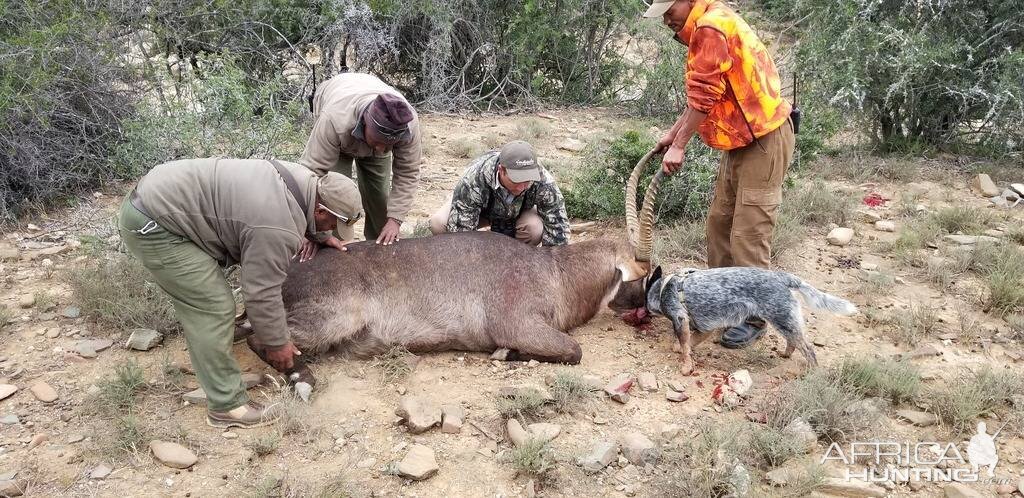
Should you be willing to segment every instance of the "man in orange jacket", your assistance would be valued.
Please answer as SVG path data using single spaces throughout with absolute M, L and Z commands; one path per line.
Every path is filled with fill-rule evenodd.
M 666 174 L 676 173 L 682 166 L 686 147 L 695 132 L 710 146 L 723 151 L 707 221 L 708 267 L 747 266 L 769 268 L 772 234 L 782 196 L 782 184 L 795 147 L 794 125 L 791 119 L 792 106 L 781 94 L 780 77 L 771 56 L 749 25 L 724 3 L 716 0 L 655 0 L 643 16 L 651 18 L 661 17 L 664 24 L 673 30 L 676 39 L 688 47 L 686 74 L 687 106 L 672 128 L 657 144 L 664 153 L 663 169 Z M 724 347 L 741 348 L 753 343 L 764 333 L 764 320 L 756 319 L 726 331 L 720 340 Z

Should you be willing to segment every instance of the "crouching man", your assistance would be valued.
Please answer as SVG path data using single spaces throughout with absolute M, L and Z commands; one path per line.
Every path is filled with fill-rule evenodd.
M 296 367 L 300 353 L 290 340 L 280 288 L 293 258 L 309 259 L 317 248 L 308 237 L 314 233 L 334 230 L 339 222 L 352 223 L 361 216 L 361 200 L 355 182 L 337 172 L 319 177 L 301 165 L 276 161 L 209 158 L 177 161 L 158 165 L 145 175 L 120 207 L 119 232 L 128 250 L 151 272 L 156 283 L 171 296 L 177 318 L 181 323 L 193 368 L 208 400 L 207 424 L 216 427 L 254 427 L 271 423 L 277 418 L 274 409 L 250 401 L 241 380 L 239 367 L 231 352 L 234 334 L 235 300 L 221 267 L 241 263 L 241 287 L 261 357 L 279 371 L 288 372 Z M 325 244 L 344 250 L 340 241 L 331 237 Z
M 490 151 L 475 160 L 465 171 L 448 202 L 430 218 L 430 230 L 435 233 L 470 231 L 485 228 L 513 237 L 526 244 L 551 246 L 568 244 L 569 238 L 569 225 L 562 195 L 549 172 L 540 165 L 531 146 L 524 141 L 512 141 L 499 151 Z

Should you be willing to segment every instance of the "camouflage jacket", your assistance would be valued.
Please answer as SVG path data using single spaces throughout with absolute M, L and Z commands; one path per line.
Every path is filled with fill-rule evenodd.
M 544 225 L 542 240 L 544 246 L 566 245 L 569 238 L 569 224 L 562 195 L 549 172 L 541 167 L 543 180 L 534 183 L 518 197 L 514 197 L 500 184 L 497 171 L 498 151 L 490 151 L 475 160 L 465 171 L 455 188 L 452 199 L 452 207 L 447 225 L 447 232 L 472 231 L 478 228 L 481 218 L 489 220 L 493 226 L 515 221 L 523 211 L 536 207 Z

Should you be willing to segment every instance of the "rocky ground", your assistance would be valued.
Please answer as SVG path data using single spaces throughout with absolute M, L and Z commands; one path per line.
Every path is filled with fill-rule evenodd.
M 651 496 L 666 494 L 663 478 L 681 467 L 678 449 L 698 437 L 698 422 L 719 424 L 757 418 L 758 402 L 804 371 L 803 358 L 780 359 L 781 339 L 772 333 L 750 350 L 730 351 L 708 341 L 695 350 L 696 373 L 681 376 L 664 319 L 647 332 L 635 330 L 606 310 L 572 333 L 585 352 L 579 366 L 491 361 L 486 355 L 452 352 L 421 356 L 408 375 L 391 378 L 380 362 L 345 360 L 326 354 L 313 366 L 322 383 L 307 407 L 288 401 L 291 416 L 286 427 L 223 432 L 207 427 L 182 337 L 111 331 L 82 316 L 63 275 L 98 257 L 90 241 L 117 239 L 110 223 L 124 186 L 112 186 L 66 211 L 52 213 L 6 234 L 0 245 L 0 302 L 11 318 L 0 332 L 0 494 L 22 492 L 27 496 L 486 496 Z M 933 211 L 950 206 L 972 206 L 1001 216 L 986 236 L 1000 238 L 1024 220 L 1024 206 L 1003 208 L 971 188 L 971 175 L 923 174 L 908 182 L 827 183 L 857 198 L 859 213 L 837 230 L 811 228 L 806 238 L 788 251 L 779 265 L 820 289 L 852 300 L 862 308 L 906 313 L 926 303 L 938 318 L 930 334 L 897 346 L 886 326 L 864 313 L 844 318 L 807 310 L 808 333 L 824 368 L 856 355 L 887 357 L 903 354 L 920 367 L 927 386 L 942 386 L 966 369 L 984 366 L 1019 372 L 1024 349 L 1006 321 L 982 310 L 979 282 L 965 276 L 944 289 L 878 247 L 897 237 L 905 222 L 898 201 L 907 192 L 915 193 L 913 210 Z M 480 142 L 495 144 L 528 134 L 556 175 L 567 176 L 580 164 L 584 145 L 628 126 L 646 129 L 650 124 L 627 121 L 612 110 L 593 109 L 508 117 L 425 117 L 427 158 L 413 218 L 422 223 L 441 204 Z M 827 482 L 814 493 L 850 496 L 981 496 L 1024 492 L 1024 438 L 1010 430 L 996 439 L 1000 458 L 995 474 L 1006 483 L 949 485 L 928 483 L 842 484 L 834 480 L 846 469 L 829 463 Z M 496 400 L 528 385 L 548 391 L 553 377 L 569 371 L 598 387 L 599 395 L 566 414 L 549 409 L 542 416 L 508 423 L 499 416 Z M 139 363 L 149 386 L 132 409 L 140 432 L 133 447 L 116 448 L 117 421 L 94 411 L 98 386 L 128 359 Z M 925 402 L 887 410 L 879 434 L 911 440 L 960 441 L 930 415 Z M 516 475 L 512 449 L 538 439 L 549 440 L 554 466 L 545 479 Z M 257 399 L 281 397 L 269 369 L 241 344 L 234 347 Z M 621 224 L 576 221 L 574 240 L 621 234 Z M 711 394 L 728 376 L 741 370 L 732 381 L 753 386 L 721 404 Z M 779 473 L 753 472 L 755 494 L 777 496 Z M 946 238 L 936 251 L 979 244 L 977 239 Z M 812 438 L 809 459 L 820 460 L 828 446 Z M 661 261 L 669 268 L 701 264 L 695 261 Z M 879 274 L 892 280 L 864 291 Z M 860 199 L 880 198 L 879 206 L 866 206 Z M 914 170 L 930 170 L 922 161 Z

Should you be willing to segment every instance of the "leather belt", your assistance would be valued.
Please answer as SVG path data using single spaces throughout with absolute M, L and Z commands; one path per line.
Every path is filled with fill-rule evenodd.
M 137 193 L 137 190 L 133 189 L 131 193 L 129 198 L 129 202 L 142 214 L 151 220 L 154 218 L 148 213 L 144 207 L 140 197 Z

